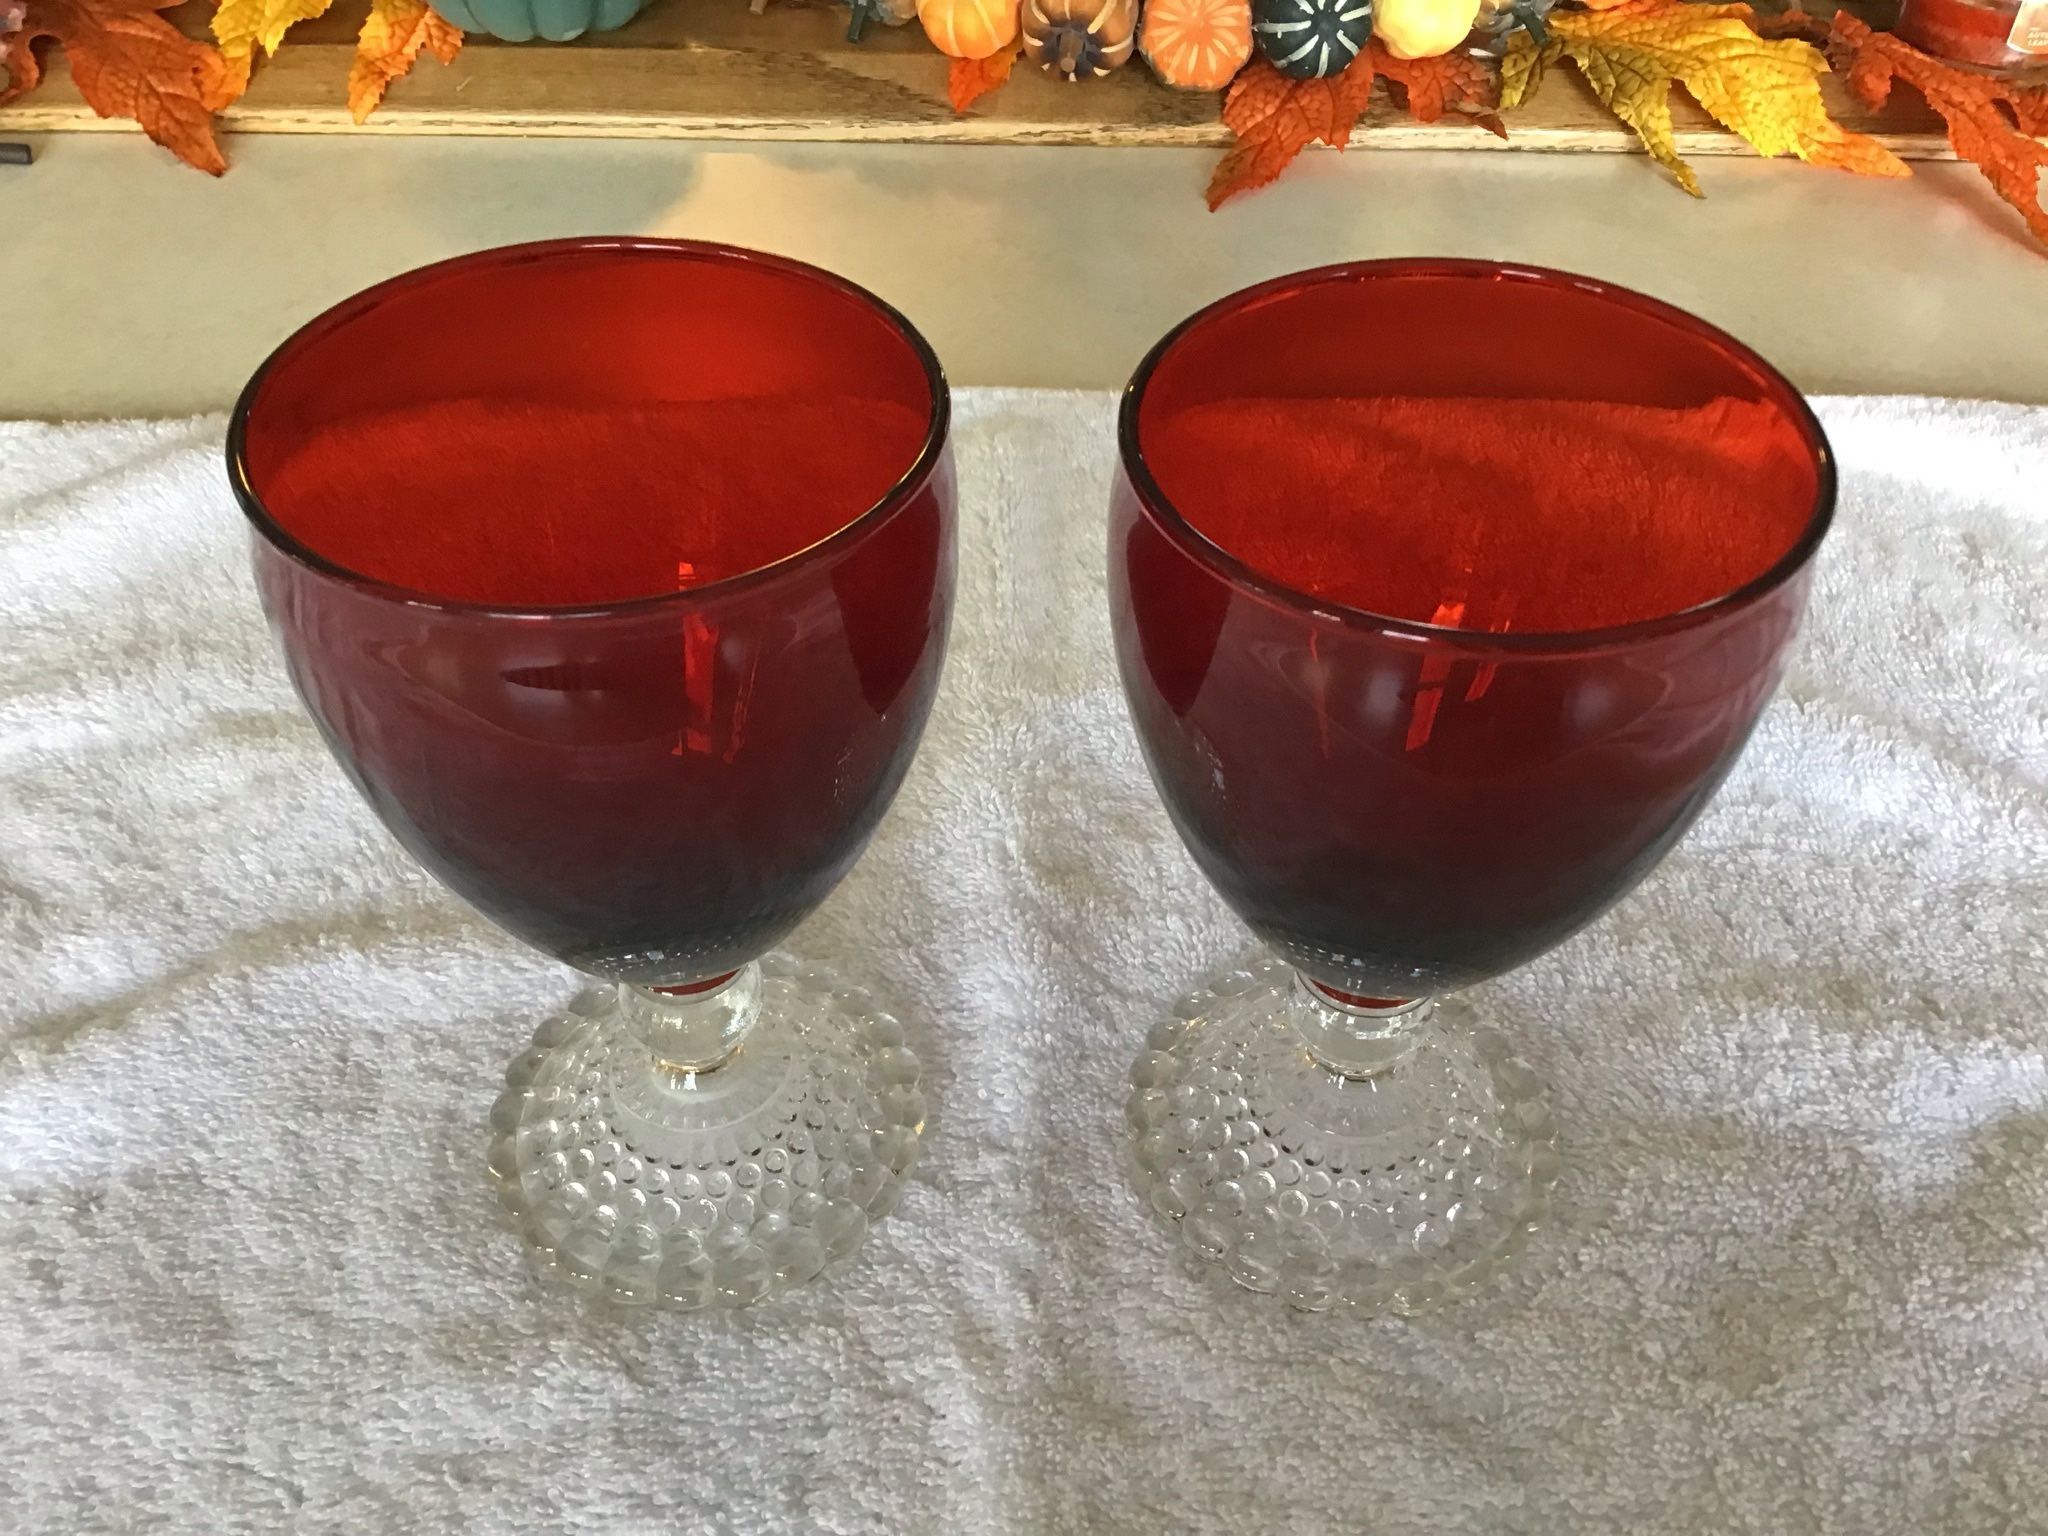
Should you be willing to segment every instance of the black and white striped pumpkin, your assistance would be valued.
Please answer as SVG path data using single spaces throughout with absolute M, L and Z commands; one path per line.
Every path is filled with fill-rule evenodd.
M 1332 76 L 1346 67 L 1362 49 L 1372 32 L 1371 0 L 1253 0 L 1253 37 L 1260 51 L 1283 73 L 1298 79 Z

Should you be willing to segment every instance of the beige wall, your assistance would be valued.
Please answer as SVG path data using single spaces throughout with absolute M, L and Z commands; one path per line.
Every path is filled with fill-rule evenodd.
M 218 182 L 185 170 L 132 135 L 47 137 L 31 169 L 0 169 L 0 277 L 9 292 L 0 337 L 0 417 L 176 413 L 225 406 L 250 369 L 289 328 L 362 284 L 443 255 L 506 241 L 592 231 L 691 234 L 779 250 L 841 270 L 898 304 L 929 334 L 957 383 L 1118 385 L 1152 338 L 1199 303 L 1266 275 L 1338 259 L 1410 253 L 1510 256 L 1621 280 L 1698 311 L 1751 341 L 1813 391 L 1919 391 L 2048 402 L 2048 259 L 1967 167 L 1930 166 L 1905 185 L 1731 157 L 1700 162 L 1708 199 L 1693 203 L 1637 156 L 1368 152 L 1311 155 L 1279 186 L 1210 216 L 1199 200 L 1212 152 L 805 144 L 240 137 L 228 142 L 234 169 Z

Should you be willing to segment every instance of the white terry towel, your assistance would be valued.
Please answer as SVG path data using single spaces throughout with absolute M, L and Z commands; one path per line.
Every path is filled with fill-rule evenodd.
M 1474 995 L 1552 1083 L 1566 1163 L 1557 1216 L 1514 1275 L 1473 1303 L 1417 1323 L 1309 1317 L 1192 1279 L 1122 1178 L 1124 1075 L 1155 1009 L 1245 943 L 1172 837 L 1123 719 L 1102 614 L 1103 514 L 1112 461 L 1111 396 L 964 391 L 958 405 L 964 579 L 945 690 L 911 781 L 862 866 L 792 942 L 898 1003 L 932 1077 L 933 1129 L 905 1201 L 845 1276 L 741 1316 L 596 1313 L 530 1279 L 485 1181 L 485 1119 L 505 1062 L 578 980 L 485 925 L 412 868 L 332 766 L 290 693 L 259 617 L 219 462 L 220 423 L 0 428 L 0 1531 L 695 1532 L 1998 1532 L 2048 1527 L 2048 411 L 1915 400 L 1822 401 L 1845 471 L 1844 500 L 1794 672 L 1718 803 L 1656 876 L 1588 934 Z

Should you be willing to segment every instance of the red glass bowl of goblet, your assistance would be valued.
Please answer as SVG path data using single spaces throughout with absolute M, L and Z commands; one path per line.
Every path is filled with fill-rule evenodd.
M 496 1105 L 489 1162 L 507 1208 L 544 1264 L 627 1303 L 745 1304 L 847 1257 L 894 1202 L 916 1151 L 925 1109 L 899 1023 L 855 991 L 771 951 L 856 861 L 907 771 L 937 688 L 952 599 L 955 519 L 946 386 L 932 351 L 901 316 L 851 283 L 791 261 L 685 241 L 581 240 L 488 251 L 419 270 L 347 300 L 287 340 L 246 387 L 229 427 L 229 476 L 253 527 L 256 582 L 294 685 L 345 772 L 399 841 L 451 890 L 517 937 L 606 985 L 540 1029 Z
M 1733 764 L 1781 675 L 1835 496 L 1824 434 L 1796 390 L 1749 349 L 1671 306 L 1583 278 L 1481 262 L 1414 260 L 1357 264 L 1286 277 L 1223 300 L 1172 331 L 1142 363 L 1123 400 L 1108 563 L 1116 648 L 1133 723 L 1169 815 L 1199 868 L 1266 946 L 1266 956 L 1197 990 L 1150 1035 L 1129 1102 L 1140 1188 L 1195 1254 L 1304 1308 L 1416 1311 L 1473 1288 L 1534 1231 L 1559 1164 L 1535 1080 L 1463 993 L 1566 942 L 1646 876 L 1698 815 Z

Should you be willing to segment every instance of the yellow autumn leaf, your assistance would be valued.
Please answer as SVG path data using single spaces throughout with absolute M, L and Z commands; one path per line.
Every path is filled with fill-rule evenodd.
M 1500 108 L 1508 111 L 1519 106 L 1533 94 L 1547 70 L 1563 54 L 1563 45 L 1554 38 L 1539 46 L 1525 31 L 1517 29 L 1513 34 L 1500 65 Z
M 1845 129 L 1828 117 L 1817 84 L 1828 65 L 1819 50 L 1796 38 L 1765 40 L 1750 27 L 1748 5 L 1699 3 L 1694 0 L 1629 0 L 1610 10 L 1552 14 L 1548 24 L 1554 39 L 1577 64 L 1598 97 L 1637 133 L 1647 149 L 1694 196 L 1702 195 L 1695 176 L 1676 151 L 1669 104 L 1673 83 L 1682 83 L 1715 119 L 1767 156 L 1791 154 L 1809 162 L 1876 176 L 1909 175 L 1902 161 L 1874 140 Z M 1525 99 L 1537 73 L 1524 68 L 1526 78 L 1516 99 Z
M 355 121 L 362 124 L 380 104 L 390 84 L 408 74 L 422 51 L 430 52 L 445 64 L 451 62 L 463 44 L 463 33 L 431 9 L 423 0 L 375 0 L 359 35 L 357 50 L 348 79 L 348 105 Z
M 228 59 L 247 58 L 258 45 L 265 54 L 274 54 L 289 28 L 299 22 L 321 16 L 329 7 L 333 0 L 221 0 L 212 21 L 213 35 Z

